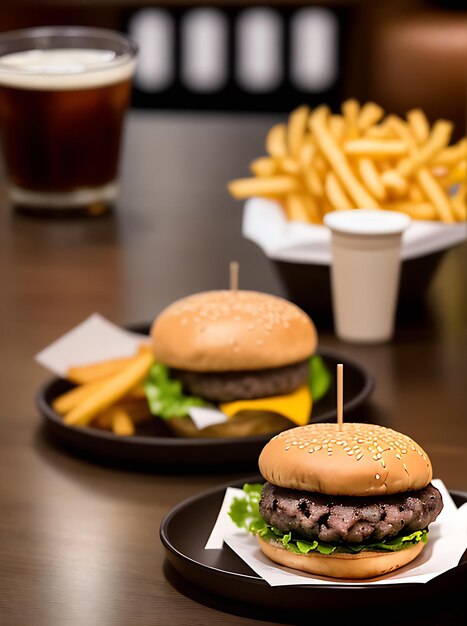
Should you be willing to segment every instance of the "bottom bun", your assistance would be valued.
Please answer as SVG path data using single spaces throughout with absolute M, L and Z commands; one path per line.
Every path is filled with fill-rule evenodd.
M 408 548 L 393 552 L 363 551 L 357 554 L 335 553 L 328 555 L 313 552 L 301 555 L 290 551 L 280 545 L 268 542 L 258 537 L 260 548 L 265 555 L 273 561 L 287 567 L 313 574 L 337 578 L 354 579 L 372 578 L 383 575 L 402 567 L 415 559 L 420 553 L 426 544 L 421 541 Z

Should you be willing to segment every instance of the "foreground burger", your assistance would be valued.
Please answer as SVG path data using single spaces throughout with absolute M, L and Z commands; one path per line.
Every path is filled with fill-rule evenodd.
M 259 468 L 266 482 L 263 486 L 246 486 L 247 495 L 253 503 L 260 501 L 257 516 L 248 514 L 244 504 L 238 501 L 232 507 L 231 516 L 238 525 L 246 527 L 257 535 L 261 550 L 272 560 L 282 565 L 314 574 L 343 578 L 368 578 L 382 575 L 406 565 L 419 555 L 428 541 L 428 525 L 437 518 L 443 506 L 441 494 L 431 483 L 432 467 L 429 458 L 420 446 L 407 436 L 388 428 L 368 424 L 346 423 L 340 426 L 336 424 L 316 424 L 290 429 L 273 438 L 264 448 L 259 459 Z
M 305 423 L 310 419 L 311 399 L 309 384 L 310 358 L 316 350 L 317 334 L 313 322 L 300 308 L 282 298 L 254 291 L 225 290 L 197 293 L 177 301 L 161 312 L 152 325 L 151 336 L 156 366 L 153 372 L 154 383 L 149 385 L 148 397 L 155 413 L 165 417 L 183 417 L 192 406 L 214 405 L 228 416 L 247 411 L 267 411 L 280 414 L 288 411 Z M 178 393 L 179 401 L 169 406 L 163 403 L 170 385 Z M 165 369 L 162 374 L 156 369 L 162 365 Z

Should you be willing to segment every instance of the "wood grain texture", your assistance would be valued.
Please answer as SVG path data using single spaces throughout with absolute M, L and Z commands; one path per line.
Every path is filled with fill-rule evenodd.
M 262 116 L 131 114 L 126 134 L 120 203 L 115 215 L 93 220 L 38 220 L 13 215 L 8 207 L 4 183 L 0 184 L 0 372 L 0 622 L 2 626 L 165 625 L 287 623 L 287 616 L 254 610 L 181 587 L 181 593 L 167 580 L 158 533 L 161 518 L 179 501 L 239 475 L 167 475 L 130 472 L 92 464 L 53 446 L 43 435 L 33 396 L 48 374 L 34 362 L 34 354 L 96 310 L 118 324 L 148 321 L 170 302 L 195 291 L 228 286 L 230 260 L 240 261 L 240 287 L 283 294 L 277 275 L 258 248 L 241 237 L 241 206 L 229 197 L 224 186 L 228 180 L 246 174 L 248 161 L 261 153 L 266 130 L 277 118 Z M 430 291 L 428 304 L 420 312 L 401 318 L 392 344 L 371 347 L 344 345 L 335 339 L 329 319 L 317 322 L 321 345 L 339 349 L 366 367 L 375 376 L 376 386 L 371 404 L 361 411 L 363 417 L 408 433 L 430 454 L 435 476 L 443 479 L 449 488 L 467 490 L 467 422 L 465 418 L 466 324 L 465 268 L 467 263 L 467 246 L 461 246 L 446 255 Z M 437 615 L 424 618 L 423 624 L 462 624 L 462 610 L 440 605 Z M 423 623 L 414 617 L 405 624 Z

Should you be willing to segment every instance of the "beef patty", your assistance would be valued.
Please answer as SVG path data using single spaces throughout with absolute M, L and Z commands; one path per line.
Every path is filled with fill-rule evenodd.
M 270 524 L 285 533 L 293 531 L 307 539 L 318 539 L 324 542 L 343 542 L 356 543 L 394 537 L 402 531 L 409 533 L 424 529 L 435 520 L 443 507 L 441 494 L 431 483 L 422 490 L 404 492 L 394 495 L 370 497 L 340 497 L 296 490 L 285 489 L 266 483 L 263 487 L 259 508 L 262 517 Z
M 173 369 L 171 375 L 181 381 L 185 391 L 190 394 L 198 396 L 214 402 L 229 402 L 237 400 L 259 398 L 290 393 L 306 382 L 309 371 L 309 360 L 298 363 L 271 369 L 231 372 L 197 372 Z

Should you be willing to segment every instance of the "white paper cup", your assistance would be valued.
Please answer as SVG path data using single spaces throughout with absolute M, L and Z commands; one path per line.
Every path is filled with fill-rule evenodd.
M 347 211 L 336 211 L 329 213 L 324 217 L 324 221 L 331 231 L 331 284 L 334 322 L 337 336 L 344 341 L 360 343 L 379 343 L 389 341 L 393 336 L 398 294 L 400 271 L 400 253 L 402 233 L 407 229 L 411 221 L 407 215 L 392 211 L 359 209 Z

